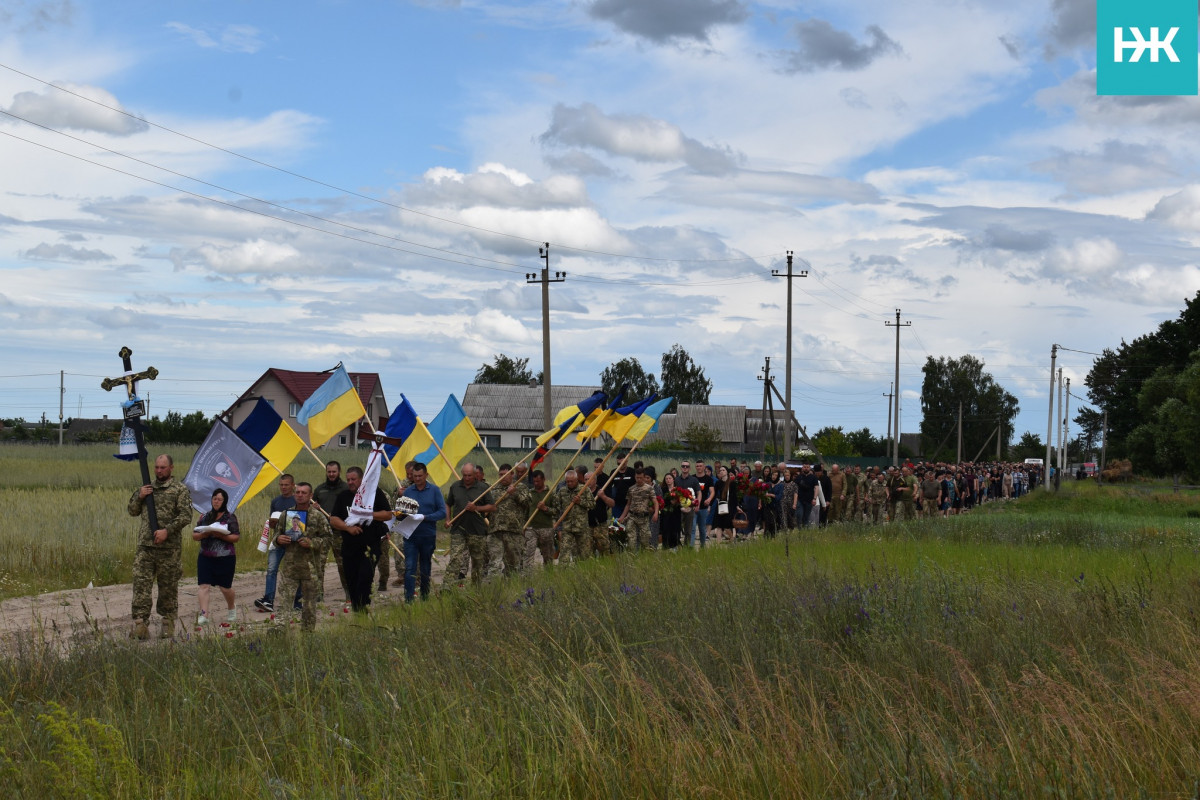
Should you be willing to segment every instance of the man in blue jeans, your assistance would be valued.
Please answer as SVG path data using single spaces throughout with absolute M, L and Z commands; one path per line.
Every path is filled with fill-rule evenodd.
M 405 560 L 405 602 L 412 602 L 415 597 L 417 573 L 419 569 L 421 598 L 427 599 L 430 591 L 431 579 L 432 556 L 435 548 L 437 523 L 448 516 L 445 501 L 440 488 L 427 482 L 427 469 L 423 462 L 414 462 L 412 468 L 412 484 L 404 490 L 403 496 L 417 501 L 419 512 L 424 517 L 404 544 Z
M 268 554 L 268 563 L 264 596 L 254 601 L 255 607 L 262 612 L 273 613 L 279 566 L 286 548 L 273 547 Z M 280 476 L 279 483 L 280 495 L 272 500 L 270 507 L 272 515 L 276 512 L 283 512 L 294 508 L 296 504 L 294 494 L 295 481 L 292 475 L 285 473 Z M 278 519 L 271 519 L 270 524 L 273 533 L 272 541 L 280 531 L 276 530 Z M 299 602 L 300 592 L 299 587 L 293 605 Z
M 698 508 L 693 516 L 694 530 L 690 526 L 687 532 L 687 545 L 692 547 L 698 532 L 699 545 L 702 549 L 706 545 L 707 533 L 715 508 L 714 500 L 715 494 L 715 483 L 710 470 L 701 459 L 695 459 L 695 476 L 700 486 Z

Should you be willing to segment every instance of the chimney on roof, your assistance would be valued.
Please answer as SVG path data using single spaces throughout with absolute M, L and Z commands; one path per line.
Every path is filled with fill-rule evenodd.
M 536 388 L 538 385 L 536 378 L 531 378 L 528 383 L 529 387 L 532 388 Z

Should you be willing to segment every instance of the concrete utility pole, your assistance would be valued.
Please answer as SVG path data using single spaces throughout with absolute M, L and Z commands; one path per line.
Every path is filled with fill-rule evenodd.
M 1061 466 L 1060 471 L 1066 468 L 1068 463 L 1067 455 L 1066 451 L 1069 446 L 1069 423 L 1070 391 L 1070 377 L 1065 378 L 1065 406 L 1062 427 L 1063 432 L 1062 437 L 1063 447 L 1063 451 L 1060 457 Z
M 1046 454 L 1044 462 L 1042 479 L 1046 489 L 1050 490 L 1051 451 L 1054 411 L 1054 393 L 1056 357 L 1058 345 L 1052 343 L 1050 378 L 1050 392 L 1048 398 L 1048 416 L 1046 446 Z
M 900 429 L 900 396 L 899 367 L 900 345 L 900 328 L 911 326 L 911 322 L 900 323 L 901 311 L 898 307 L 895 312 L 896 322 L 885 321 L 885 325 L 896 329 L 894 400 L 895 404 L 894 423 L 893 467 L 899 467 Z
M 1107 425 L 1108 413 L 1106 409 L 1104 412 L 1102 432 L 1102 444 L 1099 471 L 1099 483 L 1103 484 L 1103 472 L 1105 465 L 1107 442 Z
M 566 272 L 556 272 L 554 278 L 549 277 L 549 243 L 545 242 L 543 247 L 539 247 L 539 256 L 544 259 L 545 265 L 540 272 L 540 276 L 536 273 L 526 273 L 527 283 L 540 283 L 542 296 L 543 380 L 543 428 L 548 431 L 553 423 L 551 367 L 550 341 L 549 294 L 549 283 L 554 282 L 562 282 L 566 276 Z
M 1062 430 L 1061 421 L 1056 425 L 1057 437 L 1057 448 L 1056 467 L 1055 486 L 1057 490 L 1061 482 L 1061 468 L 1060 464 L 1062 456 Z M 1061 419 L 1063 408 L 1062 385 L 1063 387 L 1063 369 L 1059 367 L 1057 378 L 1057 405 L 1059 417 Z
M 783 429 L 783 438 L 787 452 L 784 460 L 790 459 L 793 438 L 792 423 L 792 346 L 793 342 L 792 327 L 792 278 L 807 278 L 808 270 L 802 270 L 797 273 L 793 273 L 793 251 L 788 250 L 787 255 L 787 270 L 786 274 L 774 269 L 772 271 L 773 277 L 783 277 L 787 278 L 786 322 L 785 379 L 785 391 L 784 408 L 785 418 Z
M 889 392 L 882 395 L 888 398 L 888 406 L 887 441 L 892 442 L 892 422 L 893 400 L 893 386 L 889 384 Z
M 63 424 L 64 418 L 63 409 L 65 389 L 64 382 L 65 371 L 60 369 L 60 397 L 59 420 L 58 443 L 61 448 L 63 442 Z
M 767 456 L 767 448 L 768 420 L 769 422 L 769 430 L 772 444 L 778 446 L 775 435 L 776 431 L 774 411 L 770 392 L 773 381 L 770 370 L 770 357 L 766 356 L 763 372 L 758 379 L 764 382 L 764 388 L 762 412 L 761 445 L 761 453 Z M 783 457 L 786 462 L 791 453 Z M 775 456 L 780 456 L 780 452 L 776 452 Z

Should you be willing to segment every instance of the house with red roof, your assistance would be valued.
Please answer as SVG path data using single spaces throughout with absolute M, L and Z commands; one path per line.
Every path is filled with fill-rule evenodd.
M 250 414 L 258 398 L 264 398 L 275 410 L 300 436 L 305 442 L 309 441 L 307 426 L 298 423 L 297 415 L 301 406 L 329 377 L 329 372 L 305 372 L 270 368 L 246 390 L 222 416 L 235 428 Z M 383 428 L 389 415 L 388 408 L 378 373 L 364 373 L 348 372 L 349 377 L 357 389 L 363 406 L 367 411 L 368 417 L 379 430 Z M 363 423 L 357 428 L 349 427 L 335 435 L 324 447 L 329 448 L 351 448 L 357 446 L 358 439 L 369 437 L 371 432 L 367 424 Z

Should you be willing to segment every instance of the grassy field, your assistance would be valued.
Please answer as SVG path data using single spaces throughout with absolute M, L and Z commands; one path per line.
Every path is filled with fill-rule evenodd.
M 1196 797 L 1200 781 L 1200 530 L 1196 498 L 1087 486 L 931 523 L 834 529 L 701 551 L 622 556 L 455 592 L 306 636 L 287 633 L 147 646 L 84 641 L 66 657 L 26 640 L 0 664 L 0 775 L 15 797 L 378 797 L 877 797 L 946 798 Z

